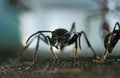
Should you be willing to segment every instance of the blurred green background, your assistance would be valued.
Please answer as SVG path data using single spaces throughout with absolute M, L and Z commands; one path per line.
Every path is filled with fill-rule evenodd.
M 12 6 L 11 1 L 13 0 L 0 0 L 0 61 L 6 60 L 7 58 L 11 57 L 15 57 L 18 50 L 19 48 L 20 50 L 21 44 L 20 39 L 20 35 L 19 22 L 18 17 L 20 10 L 14 7 L 14 3 Z

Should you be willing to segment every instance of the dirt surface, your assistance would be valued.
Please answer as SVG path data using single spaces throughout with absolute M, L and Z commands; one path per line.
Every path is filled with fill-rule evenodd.
M 104 62 L 100 64 L 98 64 L 92 61 L 92 59 L 88 58 L 80 60 L 79 61 L 81 62 L 77 63 L 73 63 L 70 58 L 70 60 L 61 60 L 57 63 L 52 62 L 54 61 L 44 60 L 40 62 L 36 62 L 38 63 L 31 65 L 27 63 L 20 63 L 16 64 L 6 63 L 0 65 L 0 78 L 119 78 L 120 76 L 120 59 L 118 58 L 114 58 L 108 59 Z

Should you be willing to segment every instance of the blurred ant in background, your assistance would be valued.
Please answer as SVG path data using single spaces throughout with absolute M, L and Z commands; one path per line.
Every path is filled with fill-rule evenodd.
M 99 0 L 99 1 L 101 4 L 102 18 L 102 23 L 100 29 L 101 27 L 100 32 L 100 34 L 103 39 L 104 39 L 106 34 L 109 32 L 110 32 L 110 30 L 109 25 L 106 19 L 106 15 L 109 10 L 108 3 L 107 5 L 108 1 L 109 0 Z
M 9 5 L 10 6 L 11 6 L 18 9 L 25 11 L 27 11 L 31 10 L 31 7 L 29 5 L 29 1 L 21 0 L 7 0 Z
M 74 32 L 76 31 L 75 28 L 75 23 L 73 23 L 70 31 L 65 30 L 67 29 L 59 28 L 53 31 L 47 31 L 49 30 L 43 31 L 38 31 L 30 36 L 27 40 L 26 42 L 26 46 L 24 48 L 25 51 L 29 46 L 34 38 L 37 37 L 37 43 L 33 57 L 32 63 L 33 61 L 33 64 L 36 60 L 38 50 L 39 44 L 39 40 L 41 40 L 50 46 L 50 49 L 53 56 L 55 60 L 55 62 L 58 62 L 58 57 L 56 53 L 54 52 L 53 47 L 57 48 L 55 49 L 61 49 L 59 50 L 63 51 L 64 47 L 68 46 L 74 43 L 75 44 L 74 48 L 73 55 L 74 62 L 78 61 L 77 58 L 78 40 L 79 42 L 79 47 L 81 50 L 80 39 L 83 34 L 88 45 L 94 54 L 95 57 L 96 55 L 96 53 L 92 47 L 84 31 L 78 32 Z M 46 37 L 45 33 L 50 33 L 52 36 L 51 37 L 47 35 Z
M 103 41 L 104 39 L 106 35 L 106 34 L 110 32 L 110 27 L 111 29 L 110 23 L 111 21 L 109 19 L 110 14 L 108 13 L 112 13 L 114 16 L 114 18 L 116 18 L 115 15 L 117 15 L 116 11 L 120 10 L 119 9 L 119 6 L 118 6 L 116 1 L 108 0 L 97 0 L 97 3 L 98 5 L 101 4 L 100 6 L 100 10 L 93 10 L 91 13 L 93 14 L 92 15 L 89 15 L 87 21 L 89 24 L 90 18 L 93 18 L 97 16 L 102 16 L 102 21 L 101 19 L 102 22 L 100 26 L 100 36 L 102 37 Z M 88 24 L 87 26 L 89 26 Z M 92 12 L 95 12 L 93 13 Z
M 112 52 L 115 46 L 120 38 L 120 25 L 117 21 L 112 32 L 109 32 L 105 37 L 104 42 L 105 52 L 103 56 L 104 57 L 99 57 L 97 61 L 99 63 L 103 62 L 106 58 L 109 53 L 113 53 Z M 118 29 L 115 28 L 118 26 Z

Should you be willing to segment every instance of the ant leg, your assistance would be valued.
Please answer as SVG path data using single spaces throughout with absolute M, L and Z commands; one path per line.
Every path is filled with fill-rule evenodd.
M 53 50 L 52 46 L 51 45 L 50 49 L 55 60 L 56 63 L 58 60 L 58 56 L 57 55 Z
M 108 53 L 108 49 L 106 49 L 102 59 L 103 62 L 105 60 L 109 52 Z
M 21 49 L 18 53 L 17 55 L 16 62 L 20 62 L 22 58 L 22 57 L 25 53 L 25 51 L 30 45 L 34 39 L 34 37 L 30 42 L 26 44 L 26 46 Z
M 39 41 L 40 39 L 46 43 L 47 45 L 48 43 L 47 38 L 44 34 L 40 33 L 40 35 L 38 35 L 36 48 L 33 56 L 33 62 L 36 62 L 38 49 L 39 47 Z M 44 39 L 41 37 L 40 36 L 41 34 L 44 38 Z
M 49 44 L 48 41 L 47 37 L 42 33 L 39 34 L 43 36 L 41 37 L 40 35 L 40 39 L 47 44 Z M 43 37 L 43 38 L 42 39 L 42 37 Z
M 50 37 L 48 36 L 47 35 L 48 41 L 49 46 L 50 44 L 50 49 L 55 60 L 56 63 L 58 60 L 58 56 L 57 55 L 53 50 L 52 45 L 52 41 Z
M 75 24 L 74 21 L 70 30 L 70 32 L 76 32 Z
M 39 45 L 39 41 L 40 37 L 39 34 L 37 38 L 37 43 L 34 54 L 33 55 L 32 60 L 29 62 L 25 62 L 31 65 L 35 64 L 37 58 L 37 54 Z M 29 46 L 33 40 L 29 42 L 23 49 L 24 52 Z M 23 56 L 23 53 L 22 54 Z
M 33 59 L 32 60 L 33 64 L 36 62 L 38 50 L 39 46 L 39 42 L 40 36 L 38 36 L 37 41 L 37 43 L 34 54 L 33 55 Z
M 77 43 L 77 39 L 75 42 L 75 45 L 73 53 L 74 62 L 78 61 L 77 56 L 77 46 L 78 48 Z
M 105 59 L 106 61 L 106 58 L 109 52 L 108 53 L 108 49 L 106 49 L 104 55 L 101 57 L 97 57 L 97 60 L 95 60 L 96 63 L 100 63 L 104 61 Z
M 114 32 L 116 27 L 117 25 L 118 27 L 120 32 L 120 25 L 117 21 L 112 32 Z
M 92 51 L 95 57 L 96 57 L 96 53 L 92 46 L 91 45 L 84 31 L 80 31 L 82 32 L 78 33 L 79 37 L 79 40 L 82 34 L 83 34 L 87 43 L 89 47 Z M 80 39 L 79 41 L 79 47 L 80 45 Z
M 34 63 L 36 61 L 36 58 L 37 58 L 37 51 L 38 51 L 38 47 L 39 47 L 39 39 L 40 39 L 45 42 L 45 43 L 48 44 L 47 37 L 43 33 L 51 33 L 51 31 L 37 31 L 37 32 L 32 34 L 30 37 L 27 39 L 26 43 L 27 45 L 22 49 L 22 52 L 18 54 L 20 56 L 20 55 L 23 55 L 25 53 L 25 51 L 30 45 L 32 43 L 33 39 L 35 39 L 35 38 L 32 38 L 33 36 L 37 35 L 38 38 L 37 38 L 37 45 L 36 45 L 35 53 L 33 54 L 32 62 Z M 18 57 L 18 60 L 20 60 L 20 57 Z M 42 37 L 39 36 L 42 35 Z M 31 38 L 32 38 L 32 39 Z M 30 39 L 31 39 L 31 40 Z
M 26 43 L 28 43 L 29 40 L 34 36 L 38 34 L 43 36 L 44 37 L 46 36 L 43 34 L 41 34 L 46 32 L 47 33 L 51 33 L 51 31 L 36 31 L 38 32 L 34 33 L 27 39 Z
M 73 52 L 72 51 L 73 55 L 72 53 L 74 60 L 73 58 L 73 62 L 74 62 L 78 61 L 77 56 L 77 50 L 78 46 L 77 45 L 77 41 L 78 35 L 77 34 L 73 34 L 75 35 L 69 40 L 68 45 L 70 45 L 74 43 L 75 43 L 75 46 Z

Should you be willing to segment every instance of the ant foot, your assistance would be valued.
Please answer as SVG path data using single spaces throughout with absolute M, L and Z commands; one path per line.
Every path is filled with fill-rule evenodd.
M 73 64 L 75 65 L 80 64 L 80 61 L 76 58 L 73 59 Z
M 32 65 L 36 64 L 35 63 L 35 61 L 31 60 L 33 61 L 26 61 L 25 64 Z
M 55 59 L 53 63 L 54 64 L 59 64 L 60 63 L 58 59 Z
M 105 62 L 103 61 L 107 58 L 103 56 L 101 57 L 102 56 L 97 56 L 95 60 L 92 61 L 98 63 L 99 63 L 99 64 L 103 62 Z

